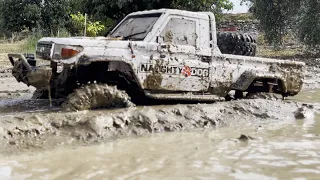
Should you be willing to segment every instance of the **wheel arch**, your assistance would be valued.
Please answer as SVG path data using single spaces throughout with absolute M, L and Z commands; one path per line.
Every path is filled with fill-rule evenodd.
M 287 92 L 287 88 L 283 77 L 282 77 L 280 73 L 259 72 L 257 71 L 245 71 L 245 72 L 241 74 L 241 75 L 236 82 L 232 84 L 232 89 L 234 90 L 247 91 L 254 83 L 258 81 L 274 83 L 274 85 L 276 85 L 280 88 L 282 93 L 286 93 Z

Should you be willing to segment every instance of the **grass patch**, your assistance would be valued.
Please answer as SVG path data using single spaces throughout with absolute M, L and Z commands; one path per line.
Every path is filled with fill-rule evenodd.
M 10 43 L 0 44 L 0 53 L 17 53 L 21 52 L 21 47 L 23 43 L 24 42 L 20 42 L 11 44 Z
M 259 48 L 258 51 L 257 56 L 272 58 L 288 58 L 297 56 L 302 51 L 300 51 L 297 49 L 289 49 L 275 50 L 271 48 L 263 47 L 257 47 Z
M 20 50 L 22 51 L 20 52 L 27 53 L 34 53 L 36 51 L 36 47 L 37 43 L 41 37 L 39 36 L 32 35 L 25 39 L 21 46 Z
M 36 47 L 38 40 L 42 37 L 34 36 L 29 36 L 29 37 L 21 41 L 14 43 L 6 43 L 0 44 L 0 53 L 34 53 L 36 49 Z
M 221 20 L 222 22 L 225 21 L 237 22 L 238 21 L 248 22 L 256 20 L 251 13 L 244 13 L 240 14 L 223 14 Z
M 262 57 L 270 58 L 285 59 L 301 59 L 310 58 L 308 59 L 320 58 L 320 52 L 318 51 L 313 51 L 305 47 L 305 48 L 298 47 L 292 48 L 284 48 L 280 50 L 275 50 L 274 48 L 270 47 L 263 46 L 259 46 L 258 48 L 257 55 L 255 56 Z

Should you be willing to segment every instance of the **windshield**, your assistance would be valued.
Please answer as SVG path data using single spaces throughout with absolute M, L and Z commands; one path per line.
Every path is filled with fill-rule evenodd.
M 156 22 L 160 16 L 162 14 L 147 14 L 149 15 L 137 16 L 130 16 L 123 21 L 110 35 L 112 37 L 123 37 L 123 39 L 138 40 L 143 40 L 151 30 L 153 26 Z

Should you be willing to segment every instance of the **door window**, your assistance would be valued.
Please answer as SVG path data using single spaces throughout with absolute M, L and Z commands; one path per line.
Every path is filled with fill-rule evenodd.
M 196 32 L 196 21 L 192 20 L 176 18 L 171 18 L 166 26 L 160 35 L 164 38 L 164 42 L 167 42 L 181 45 L 185 45 L 196 46 L 196 41 L 197 37 Z

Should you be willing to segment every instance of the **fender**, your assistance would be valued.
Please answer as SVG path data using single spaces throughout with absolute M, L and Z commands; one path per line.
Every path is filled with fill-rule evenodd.
M 260 79 L 266 78 L 271 79 L 277 79 L 282 81 L 284 80 L 281 74 L 277 72 L 275 73 L 265 72 L 261 72 L 253 70 L 249 70 L 251 71 L 247 71 L 243 72 L 236 82 L 232 84 L 231 88 L 235 90 L 246 91 L 249 87 L 252 83 L 253 83 L 255 79 L 259 78 Z M 286 87 L 284 87 L 282 88 L 286 89 Z M 285 86 L 285 84 L 283 85 Z

